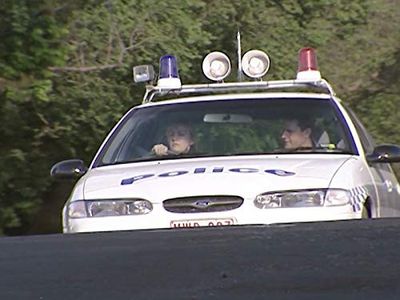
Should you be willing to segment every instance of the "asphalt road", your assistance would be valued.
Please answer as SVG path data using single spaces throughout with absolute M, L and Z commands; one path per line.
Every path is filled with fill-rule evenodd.
M 8 237 L 0 238 L 0 299 L 177 299 L 380 299 L 400 299 L 400 219 L 383 219 L 379 220 L 348 221 L 266 226 L 211 228 L 98 233 L 85 234 Z

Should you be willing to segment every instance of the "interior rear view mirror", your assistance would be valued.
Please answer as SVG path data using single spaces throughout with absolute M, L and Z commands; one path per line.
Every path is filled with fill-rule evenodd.
M 219 113 L 218 113 L 214 113 L 216 114 L 206 114 L 203 119 L 204 122 L 209 123 L 251 123 L 253 120 L 251 116 L 242 114 Z

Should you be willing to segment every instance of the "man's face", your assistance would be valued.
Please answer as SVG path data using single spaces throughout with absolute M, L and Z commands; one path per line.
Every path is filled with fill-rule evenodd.
M 311 130 L 308 128 L 302 130 L 298 124 L 296 120 L 292 120 L 285 123 L 281 138 L 284 144 L 284 148 L 287 149 L 295 149 L 301 147 L 311 147 L 312 143 L 310 138 Z
M 167 129 L 166 134 L 168 141 L 169 146 L 169 150 L 175 153 L 176 154 L 184 154 L 188 152 L 193 144 L 194 143 L 192 139 L 190 131 L 186 126 L 182 125 L 175 125 L 177 126 L 172 126 Z

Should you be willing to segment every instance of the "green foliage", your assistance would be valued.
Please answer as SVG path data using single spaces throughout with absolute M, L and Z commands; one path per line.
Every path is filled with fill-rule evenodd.
M 24 1 L 3 1 L 0 5 L 0 23 L 2 42 L 0 46 L 0 72 L 3 77 L 14 78 L 18 78 L 27 73 L 38 76 L 48 76 L 49 73 L 45 66 L 63 63 L 66 52 L 59 47 L 60 41 L 66 33 L 65 29 L 57 24 L 56 15 L 48 8 L 46 8 L 44 1 Z
M 66 52 L 64 48 L 60 46 L 60 41 L 67 32 L 64 27 L 57 22 L 56 17 L 44 1 L 24 1 L 4 1 L 0 3 L 0 33 L 2 40 L 0 48 L 0 116 L 3 125 L 0 134 L 1 145 L 0 150 L 0 164 L 2 168 L 0 175 L 0 232 L 18 232 L 18 228 L 22 228 L 28 224 L 31 217 L 41 202 L 42 194 L 48 187 L 48 159 L 46 146 L 41 142 L 40 137 L 42 130 L 46 128 L 46 121 L 43 117 L 44 112 L 49 105 L 53 82 L 51 78 L 52 73 L 48 71 L 48 66 L 63 63 Z
M 109 130 L 124 112 L 141 101 L 144 88 L 131 84 L 131 66 L 139 64 L 157 63 L 160 56 L 169 53 L 177 56 L 182 80 L 186 83 L 206 81 L 200 69 L 202 59 L 208 52 L 216 50 L 223 51 L 232 59 L 233 71 L 231 79 L 235 79 L 236 51 L 236 34 L 239 29 L 242 37 L 242 52 L 256 48 L 264 50 L 271 56 L 272 64 L 267 79 L 295 78 L 298 49 L 305 46 L 317 47 L 320 67 L 323 75 L 332 82 L 339 95 L 352 106 L 379 142 L 400 142 L 399 90 L 398 86 L 400 61 L 399 54 L 400 26 L 396 25 L 400 16 L 396 1 L 292 0 L 285 1 L 267 0 L 230 1 L 226 0 L 173 0 L 169 1 L 147 0 L 80 0 L 72 1 L 50 0 L 5 0 L 0 2 L 0 115 L 2 121 L 0 155 L 0 233 L 13 234 L 26 232 L 35 213 L 54 184 L 47 175 L 51 165 L 61 159 L 79 157 L 89 162 Z M 246 142 L 258 143 L 249 136 Z

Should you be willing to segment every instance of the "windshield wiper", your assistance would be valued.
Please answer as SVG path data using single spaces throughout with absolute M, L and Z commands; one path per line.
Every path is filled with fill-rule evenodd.
M 132 163 L 143 162 L 157 161 L 162 160 L 175 159 L 196 158 L 200 157 L 215 156 L 213 155 L 201 153 L 199 154 L 181 154 L 175 155 L 177 154 L 169 154 L 160 156 L 152 155 L 151 155 L 139 157 L 133 159 L 116 161 L 112 163 L 102 165 L 102 166 L 111 165 L 115 165 Z

